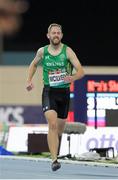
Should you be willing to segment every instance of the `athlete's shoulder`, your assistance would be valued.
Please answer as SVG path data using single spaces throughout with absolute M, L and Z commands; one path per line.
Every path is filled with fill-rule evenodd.
M 64 43 L 63 42 L 63 47 L 68 51 L 73 51 L 71 47 L 68 45 Z
M 67 45 L 66 46 L 68 51 L 73 51 L 71 47 Z
M 40 47 L 37 51 L 37 56 L 41 58 L 39 59 L 43 59 L 47 52 L 48 46 L 50 45 L 44 45 L 46 46 Z
M 35 60 L 37 62 L 43 58 L 44 48 L 42 47 L 38 49 L 36 53 Z
M 67 46 L 66 51 L 67 56 L 69 57 L 71 53 L 72 55 L 74 53 L 73 49 L 69 46 Z
M 37 52 L 38 54 L 42 55 L 44 52 L 44 47 L 42 47 L 38 49 Z

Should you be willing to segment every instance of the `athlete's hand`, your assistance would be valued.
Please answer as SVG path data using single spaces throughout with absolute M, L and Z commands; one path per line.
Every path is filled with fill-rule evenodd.
M 33 82 L 29 82 L 26 87 L 27 91 L 31 91 L 34 87 L 35 86 L 31 83 Z
M 64 78 L 64 82 L 69 83 L 73 82 L 73 77 L 71 76 L 67 76 L 65 77 Z

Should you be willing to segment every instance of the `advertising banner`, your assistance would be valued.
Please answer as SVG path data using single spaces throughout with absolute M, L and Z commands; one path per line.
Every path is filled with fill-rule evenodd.
M 21 126 L 25 124 L 47 124 L 47 123 L 42 111 L 42 107 L 40 106 L 32 106 L 14 105 L 8 105 L 4 106 L 0 106 L 0 145 L 6 146 L 8 136 L 9 128 L 13 126 Z

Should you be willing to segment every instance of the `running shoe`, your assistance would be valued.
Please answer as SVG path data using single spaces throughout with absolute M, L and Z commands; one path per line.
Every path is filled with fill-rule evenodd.
M 60 167 L 61 169 L 61 164 L 56 160 L 52 163 L 51 167 L 53 172 L 54 171 L 55 171 L 59 169 Z

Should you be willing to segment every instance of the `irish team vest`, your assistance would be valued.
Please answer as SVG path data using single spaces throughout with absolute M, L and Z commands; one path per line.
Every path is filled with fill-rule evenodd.
M 60 53 L 59 54 L 55 56 L 51 55 L 48 51 L 48 45 L 44 47 L 44 54 L 42 62 L 43 70 L 43 77 L 44 85 L 49 85 L 50 87 L 59 88 L 66 88 L 70 86 L 70 83 L 65 83 L 64 81 L 64 77 L 67 75 L 71 75 L 72 71 L 72 66 L 70 62 L 67 57 L 66 52 L 67 45 L 64 44 L 62 49 Z

